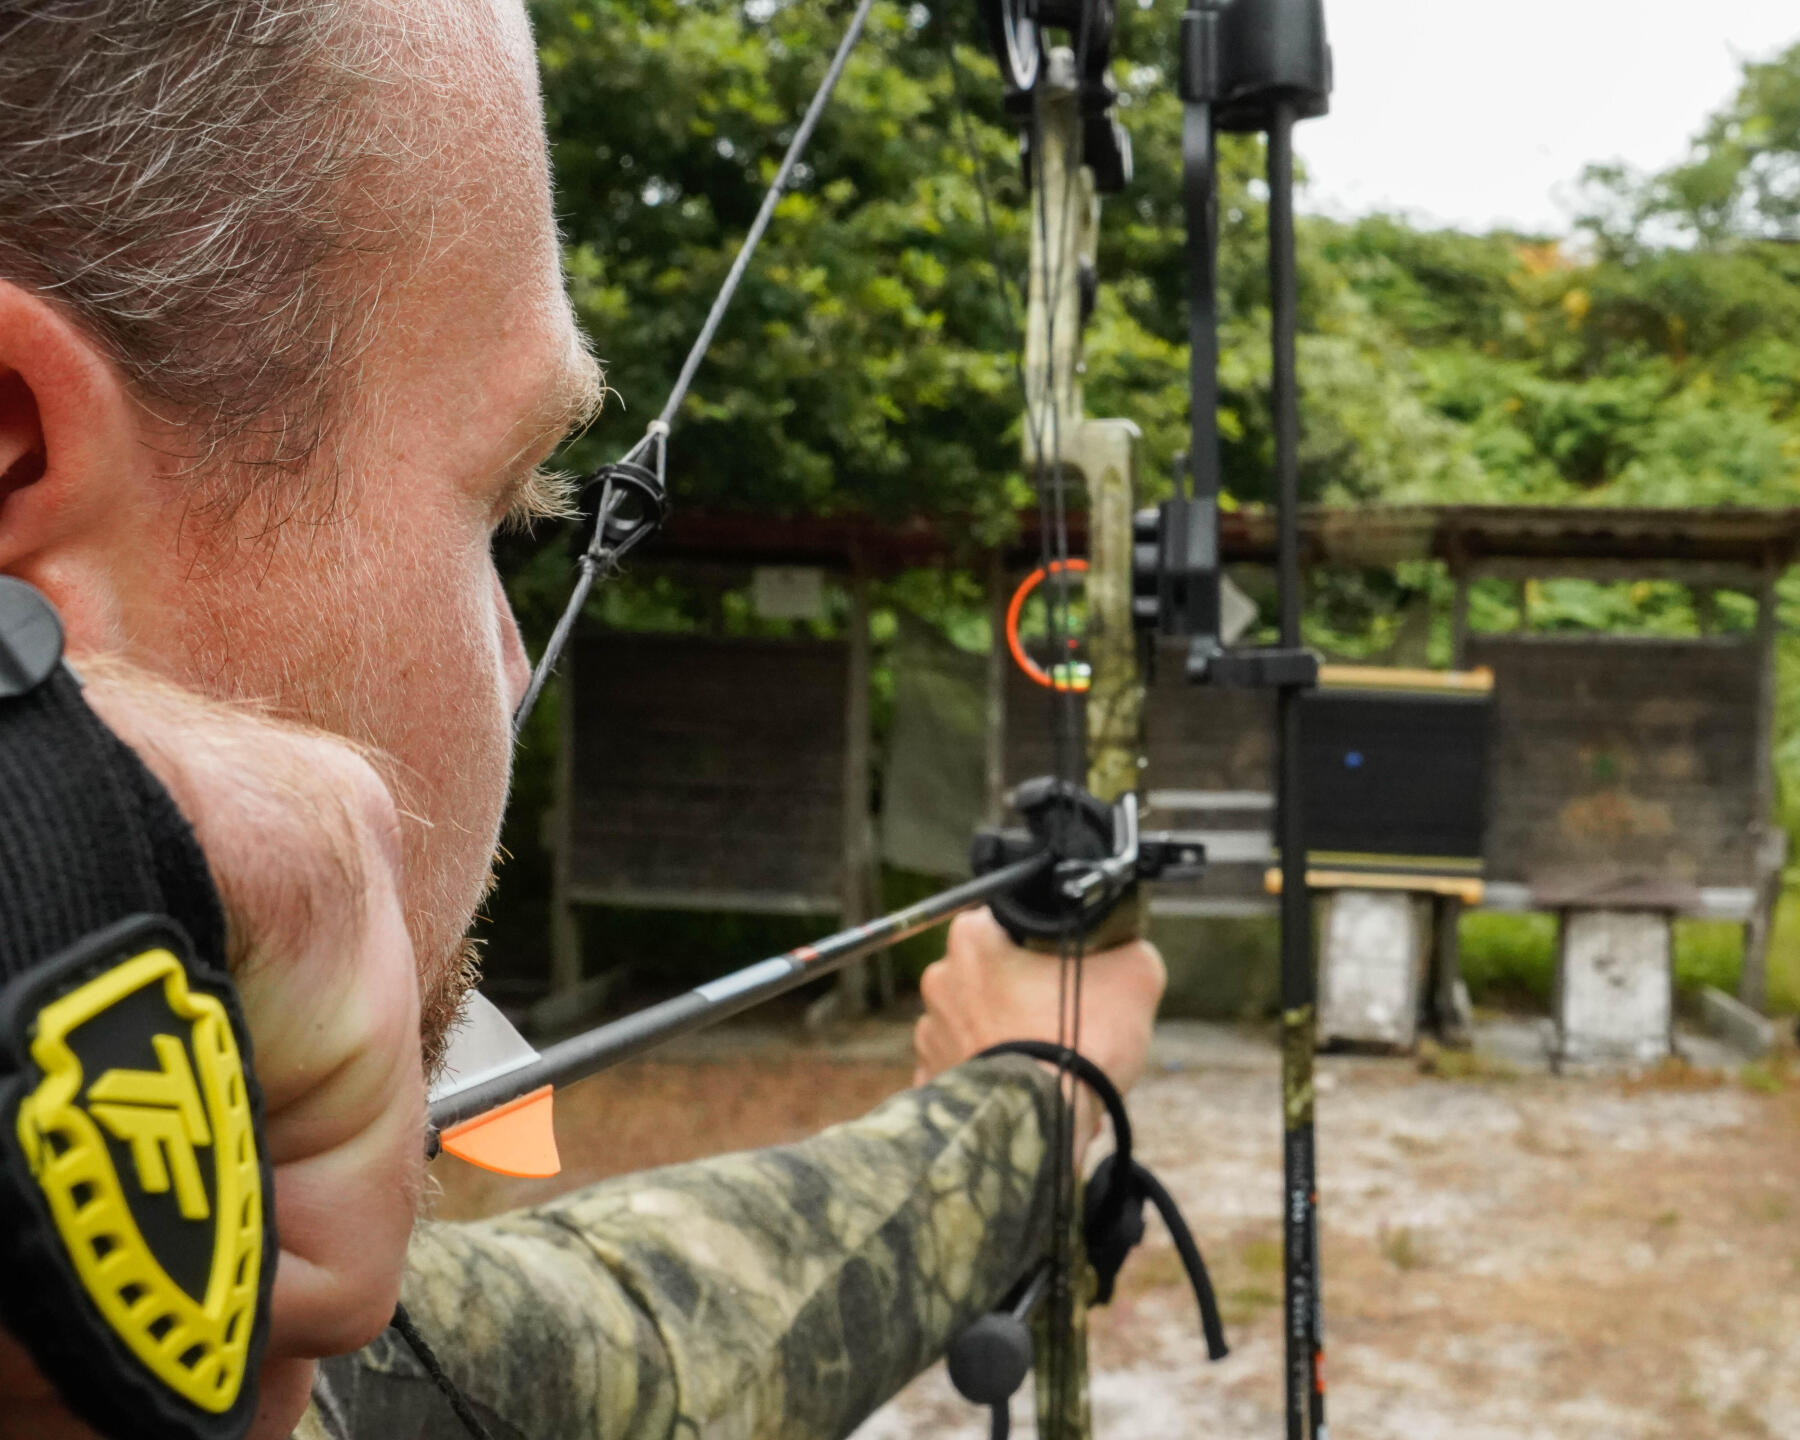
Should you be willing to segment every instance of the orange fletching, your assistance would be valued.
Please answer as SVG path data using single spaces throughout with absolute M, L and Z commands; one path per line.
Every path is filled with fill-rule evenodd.
M 560 1173 L 561 1165 L 553 1124 L 553 1087 L 547 1085 L 444 1131 L 439 1138 L 442 1149 L 466 1162 L 497 1173 L 518 1178 L 547 1178 Z

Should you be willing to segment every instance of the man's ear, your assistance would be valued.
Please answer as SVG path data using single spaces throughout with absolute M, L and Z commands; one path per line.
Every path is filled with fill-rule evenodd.
M 0 571 L 37 584 L 60 609 L 73 641 L 83 647 L 105 646 L 116 631 L 118 564 L 133 527 L 143 519 L 157 470 L 156 453 L 146 444 L 148 417 L 134 401 L 121 374 L 99 343 L 72 320 L 63 307 L 28 289 L 0 279 Z

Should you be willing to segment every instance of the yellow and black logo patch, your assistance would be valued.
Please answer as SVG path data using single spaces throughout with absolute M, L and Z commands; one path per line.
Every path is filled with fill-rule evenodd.
M 158 945 L 136 950 L 45 1001 L 30 1020 L 29 1055 L 36 1082 L 23 1091 L 13 1119 L 17 1144 L 80 1286 L 113 1334 L 163 1387 L 203 1413 L 219 1416 L 233 1407 L 244 1388 L 262 1288 L 265 1194 L 249 1081 L 226 1006 L 194 983 L 175 950 Z

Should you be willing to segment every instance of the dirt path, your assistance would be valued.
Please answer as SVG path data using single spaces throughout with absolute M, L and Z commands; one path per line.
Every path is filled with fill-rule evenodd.
M 1663 1440 L 1794 1435 L 1800 1400 L 1800 1090 L 1769 1094 L 1683 1075 L 1648 1084 L 1542 1078 L 1442 1081 L 1396 1061 L 1325 1060 L 1319 1109 L 1332 1431 L 1365 1440 Z M 1272 1054 L 1241 1044 L 1229 1055 L 1147 1080 L 1132 1105 L 1142 1153 L 1177 1193 L 1207 1253 L 1227 1314 L 1234 1355 L 1208 1367 L 1177 1264 L 1160 1230 L 1124 1272 L 1119 1300 L 1095 1320 L 1096 1431 L 1141 1440 L 1269 1440 L 1280 1435 L 1277 1085 Z M 780 1141 L 861 1109 L 905 1079 L 893 1065 L 740 1059 L 717 1064 L 640 1066 L 569 1097 L 562 1124 L 574 1182 L 741 1144 Z M 953 1393 L 939 1371 L 927 1375 L 858 1431 L 858 1440 L 985 1436 L 984 1421 Z M 545 1191 L 457 1172 L 447 1183 L 446 1214 L 469 1214 L 544 1196 Z

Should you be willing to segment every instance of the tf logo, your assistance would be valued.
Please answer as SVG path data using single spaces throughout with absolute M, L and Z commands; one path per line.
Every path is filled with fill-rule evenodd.
M 37 1077 L 16 1109 L 16 1139 L 70 1265 L 105 1324 L 161 1386 L 203 1413 L 219 1415 L 233 1407 L 244 1385 L 264 1260 L 262 1175 L 244 1067 L 225 1007 L 217 997 L 192 983 L 187 967 L 173 949 L 155 944 L 119 959 L 41 1005 L 31 1023 L 30 1060 Z

